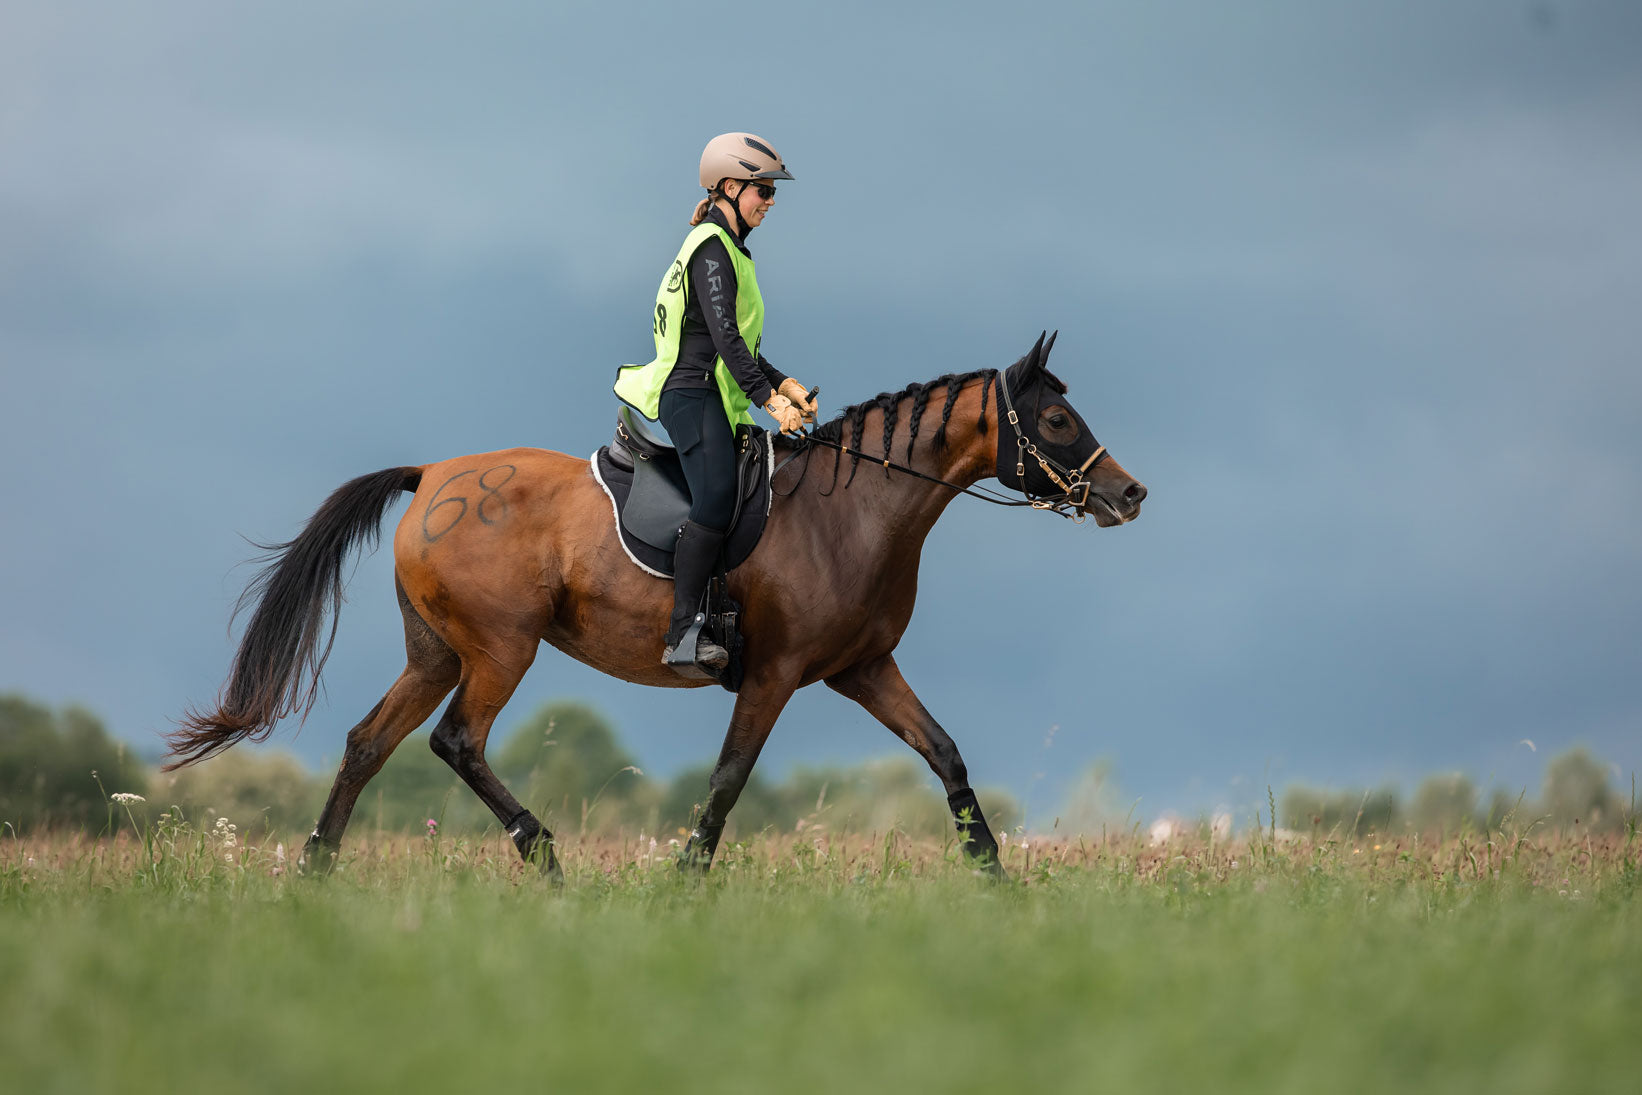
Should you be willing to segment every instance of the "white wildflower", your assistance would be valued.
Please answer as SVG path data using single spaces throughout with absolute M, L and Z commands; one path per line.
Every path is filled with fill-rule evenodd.
M 130 805 L 147 801 L 143 796 L 133 793 L 119 792 L 111 795 L 111 800 L 116 803 L 123 805 Z
M 275 861 L 281 863 L 285 862 L 286 856 L 285 846 L 281 843 L 276 844 L 275 853 Z

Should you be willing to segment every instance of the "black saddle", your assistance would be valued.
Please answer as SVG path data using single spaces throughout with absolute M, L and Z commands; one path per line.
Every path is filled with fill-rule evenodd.
M 615 438 L 595 455 L 595 465 L 601 484 L 613 501 L 624 546 L 640 567 L 671 577 L 672 553 L 680 530 L 689 513 L 691 498 L 675 448 L 646 426 L 643 417 L 624 405 L 619 412 Z M 727 569 L 733 569 L 746 559 L 758 542 L 768 513 L 770 445 L 766 430 L 744 425 L 737 430 L 738 506 L 725 546 Z
M 592 456 L 593 474 L 611 501 L 622 546 L 633 563 L 654 576 L 671 578 L 673 574 L 673 549 L 690 507 L 690 495 L 675 448 L 646 427 L 643 417 L 624 405 L 619 411 L 615 438 Z M 732 666 L 719 680 L 733 692 L 740 686 L 740 636 L 734 632 L 739 608 L 727 595 L 723 575 L 745 562 L 759 542 L 767 520 L 771 495 L 770 475 L 773 450 L 769 433 L 755 426 L 739 426 L 736 441 L 738 485 L 736 515 L 726 540 L 720 572 L 709 584 L 709 633 L 718 637 L 732 654 Z

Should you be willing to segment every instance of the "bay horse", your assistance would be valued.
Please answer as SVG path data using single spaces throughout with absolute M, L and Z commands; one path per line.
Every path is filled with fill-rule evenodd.
M 601 671 L 635 684 L 690 688 L 713 682 L 681 678 L 661 662 L 662 642 L 672 605 L 671 586 L 630 563 L 619 541 L 609 502 L 584 460 L 549 450 L 518 448 L 362 475 L 334 491 L 291 542 L 274 545 L 239 601 L 255 608 L 214 711 L 188 711 L 168 737 L 171 770 L 205 759 L 241 740 L 262 740 L 284 717 L 311 711 L 336 627 L 346 559 L 355 548 L 374 545 L 386 510 L 403 491 L 415 493 L 394 537 L 396 592 L 404 623 L 407 665 L 385 696 L 348 734 L 339 772 L 300 862 L 308 869 L 330 870 L 358 796 L 398 744 L 455 693 L 431 736 L 431 747 L 492 810 L 524 858 L 561 877 L 552 835 L 496 777 L 484 759 L 487 735 L 544 642 Z M 944 786 L 966 857 L 1001 876 L 997 842 L 981 813 L 958 749 L 903 679 L 893 654 L 911 618 L 923 541 L 950 501 L 990 476 L 1025 494 L 1032 504 L 1109 527 L 1135 519 L 1147 490 L 1104 451 L 1045 365 L 1054 340 L 1042 338 L 1011 367 L 944 376 L 850 407 L 803 439 L 779 438 L 774 503 L 759 547 L 728 576 L 729 594 L 741 603 L 745 673 L 703 810 L 684 848 L 682 864 L 709 868 L 724 825 L 780 712 L 796 690 L 818 681 L 856 701 L 924 758 Z M 917 444 L 922 420 L 936 393 L 943 394 L 939 422 L 927 444 Z

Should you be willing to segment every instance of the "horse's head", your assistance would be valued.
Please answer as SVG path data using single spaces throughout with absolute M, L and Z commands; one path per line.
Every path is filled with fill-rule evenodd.
M 997 475 L 1001 483 L 1031 496 L 1060 501 L 1081 513 L 1092 515 L 1101 528 L 1121 524 L 1136 518 L 1148 491 L 1101 446 L 1078 411 L 1066 399 L 1067 386 L 1045 367 L 1056 336 L 1041 337 L 1027 355 L 999 375 L 1004 397 L 999 400 Z

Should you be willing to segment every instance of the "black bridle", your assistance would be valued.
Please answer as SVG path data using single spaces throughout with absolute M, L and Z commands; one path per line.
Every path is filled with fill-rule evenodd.
M 1040 451 L 1035 443 L 1023 430 L 1009 393 L 1006 375 L 1001 371 L 997 376 L 1001 415 L 1013 429 L 1017 446 L 1014 487 L 1027 497 L 1036 508 L 1047 508 L 1068 517 L 1073 515 L 1063 512 L 1062 507 L 1070 505 L 1081 515 L 1088 502 L 1092 482 L 1084 477 L 1086 473 L 1108 455 L 1105 445 L 1099 445 L 1078 469 L 1070 469 Z M 1047 477 L 1061 489 L 1062 494 L 1039 496 L 1033 502 L 1034 494 L 1027 488 L 1025 460 L 1030 454 Z M 998 464 L 1000 482 L 1005 482 L 1002 473 L 1005 466 L 1001 444 Z
M 888 459 L 870 456 L 845 444 L 830 441 L 811 434 L 801 434 L 794 439 L 795 451 L 775 468 L 771 478 L 813 445 L 823 446 L 854 457 L 871 461 L 890 471 L 895 471 L 946 487 L 956 492 L 993 504 L 1008 507 L 1025 507 L 1052 512 L 1081 524 L 1084 520 L 1092 483 L 1084 475 L 1109 454 L 1101 444 L 1077 470 L 1069 469 L 1040 451 L 1023 430 L 1009 394 L 1004 372 L 995 374 L 1000 393 L 1000 418 L 1013 429 L 1017 446 L 1016 489 L 1026 496 L 1024 500 L 1008 498 L 986 488 L 965 487 L 927 474 Z M 1025 486 L 1025 459 L 1030 454 L 1044 472 L 1061 490 L 1060 494 L 1036 495 Z M 1101 498 L 1115 518 L 1117 512 Z M 1003 466 L 1000 441 L 1000 471 Z

